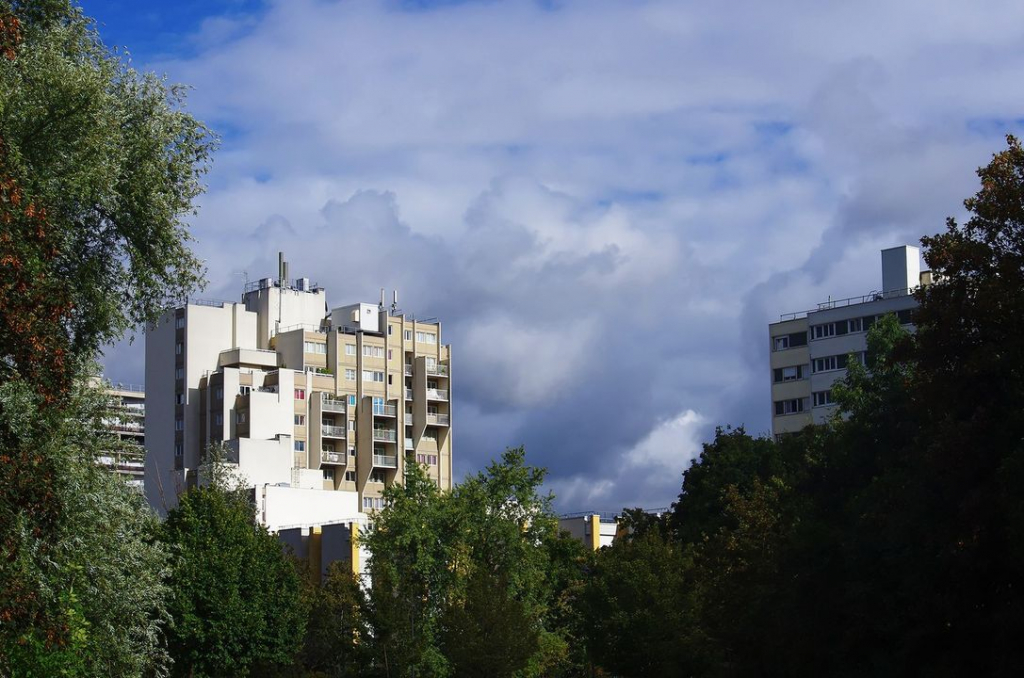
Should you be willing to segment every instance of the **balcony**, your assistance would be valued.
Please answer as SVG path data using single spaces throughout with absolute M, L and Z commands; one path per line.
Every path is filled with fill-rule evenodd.
M 428 401 L 429 400 L 448 401 L 448 390 L 444 389 L 428 388 L 426 393 Z
M 398 457 L 394 455 L 384 455 L 374 454 L 372 457 L 373 467 L 393 468 L 393 469 L 397 468 Z
M 344 453 L 332 452 L 323 452 L 321 458 L 321 462 L 325 464 L 344 465 L 347 463 L 347 458 Z
M 405 364 L 404 367 L 404 375 L 409 377 L 413 376 L 413 365 L 411 364 Z
M 395 430 L 379 428 L 375 428 L 373 431 L 373 441 L 392 442 L 397 442 L 397 433 Z
M 427 413 L 426 418 L 426 423 L 441 426 L 450 426 L 450 416 L 447 414 Z
M 449 374 L 449 370 L 447 365 L 441 364 L 435 364 L 433 365 L 427 365 L 426 369 L 426 373 L 431 376 L 436 376 L 447 377 Z
M 408 400 L 412 400 L 413 398 L 413 390 L 408 388 L 406 388 L 405 390 L 404 388 L 405 394 L 405 399 Z
M 346 401 L 334 399 L 324 397 L 322 400 L 322 410 L 326 412 L 345 413 L 346 411 Z
M 414 442 L 412 438 L 405 438 L 405 449 L 408 450 L 414 450 Z
M 375 404 L 373 407 L 373 415 L 378 416 L 395 417 L 397 414 L 397 405 Z
M 323 437 L 338 438 L 344 439 L 346 436 L 346 429 L 343 427 L 323 424 L 321 428 Z

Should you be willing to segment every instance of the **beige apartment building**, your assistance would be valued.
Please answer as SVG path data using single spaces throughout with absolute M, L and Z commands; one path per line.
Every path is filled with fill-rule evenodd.
M 452 488 L 451 351 L 442 341 L 441 323 L 435 319 L 418 320 L 397 309 L 397 294 L 387 308 L 382 290 L 380 304 L 356 303 L 330 309 L 324 289 L 304 278 L 290 280 L 282 259 L 278 278 L 264 278 L 246 286 L 240 302 L 194 302 L 170 311 L 146 335 L 146 380 L 149 399 L 146 411 L 146 497 L 161 514 L 175 505 L 178 494 L 203 481 L 201 469 L 205 451 L 211 443 L 226 443 L 229 462 L 239 479 L 254 490 L 261 521 L 271 529 L 347 522 L 364 523 L 367 513 L 383 507 L 382 492 L 390 483 L 401 481 L 407 464 L 419 463 L 442 490 Z
M 865 362 L 867 348 L 866 332 L 877 319 L 887 314 L 895 314 L 902 324 L 913 330 L 912 317 L 918 301 L 911 295 L 918 286 L 931 284 L 931 273 L 920 269 L 920 254 L 918 248 L 905 245 L 881 251 L 882 285 L 880 289 L 859 297 L 824 301 L 812 310 L 781 315 L 780 321 L 769 325 L 769 338 L 773 436 L 778 437 L 801 430 L 807 425 L 824 423 L 835 410 L 832 394 L 832 385 L 846 376 L 849 360 Z

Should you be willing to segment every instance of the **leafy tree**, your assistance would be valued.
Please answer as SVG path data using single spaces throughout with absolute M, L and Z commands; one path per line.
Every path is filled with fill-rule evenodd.
M 345 563 L 335 562 L 328 567 L 326 577 L 321 585 L 309 584 L 307 590 L 309 614 L 300 662 L 309 675 L 321 678 L 344 678 L 361 675 L 369 666 L 370 657 L 366 649 L 366 641 L 369 637 L 369 629 L 366 616 L 366 600 L 357 576 L 352 574 Z
M 99 439 L 80 387 L 100 346 L 138 323 L 152 319 L 167 302 L 181 298 L 199 283 L 200 265 L 188 249 L 184 221 L 198 192 L 212 140 L 203 126 L 183 111 L 182 92 L 153 76 L 140 75 L 104 47 L 90 21 L 68 0 L 0 0 L 0 583 L 0 665 L 19 655 L 19 673 L 102 675 L 133 675 L 160 670 L 162 661 L 153 648 L 161 616 L 152 597 L 159 594 L 160 550 L 151 550 L 143 540 L 148 523 L 138 502 L 94 472 L 88 452 Z
M 168 660 L 162 646 L 162 629 L 167 617 L 164 603 L 167 556 L 152 539 L 156 520 L 141 496 L 95 462 L 117 442 L 101 431 L 107 410 L 104 398 L 84 384 L 79 384 L 63 412 L 40 408 L 41 395 L 16 383 L 0 384 L 0 401 L 5 425 L 2 457 L 25 445 L 51 463 L 48 477 L 19 477 L 17 483 L 0 483 L 0 523 L 6 526 L 4 548 L 11 557 L 0 560 L 0 607 L 18 612 L 5 617 L 0 625 L 0 674 L 23 676 L 124 676 L 163 675 Z M 38 480 L 51 493 L 43 498 L 59 517 L 43 531 L 16 501 L 32 492 L 29 487 Z
M 291 664 L 301 645 L 306 617 L 302 597 L 300 576 L 293 561 L 286 556 L 277 538 L 257 523 L 251 496 L 243 489 L 233 489 L 216 484 L 190 490 L 180 498 L 178 507 L 169 513 L 159 535 L 173 556 L 168 607 L 172 619 L 167 646 L 174 661 L 174 676 L 245 676 L 258 667 Z

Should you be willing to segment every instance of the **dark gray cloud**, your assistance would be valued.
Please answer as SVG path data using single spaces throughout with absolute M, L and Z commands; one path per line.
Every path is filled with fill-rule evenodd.
M 531 2 L 477 3 L 407 14 L 388 3 L 273 2 L 261 17 L 236 27 L 221 21 L 196 38 L 198 56 L 157 66 L 196 87 L 191 105 L 212 124 L 231 128 L 194 227 L 211 273 L 210 297 L 236 297 L 242 280 L 275 270 L 277 250 L 285 249 L 294 271 L 326 284 L 331 304 L 376 299 L 380 287 L 399 290 L 403 309 L 443 320 L 446 339 L 454 343 L 457 472 L 476 470 L 507 445 L 526 444 L 531 459 L 548 466 L 563 509 L 616 509 L 626 504 L 665 505 L 677 495 L 681 472 L 717 424 L 743 424 L 756 433 L 769 429 L 766 324 L 784 312 L 804 309 L 825 298 L 864 294 L 879 283 L 878 249 L 934 233 L 974 188 L 973 168 L 999 147 L 1003 122 L 1024 118 L 1017 80 L 1023 61 L 1024 6 L 1012 1 L 967 7 L 956 3 L 800 3 L 717 3 L 566 1 L 550 12 Z M 140 379 L 139 353 L 117 347 L 107 369 L 116 378 Z

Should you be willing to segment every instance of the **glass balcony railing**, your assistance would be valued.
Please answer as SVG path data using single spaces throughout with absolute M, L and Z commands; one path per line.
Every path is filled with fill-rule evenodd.
M 346 434 L 346 429 L 340 426 L 326 425 L 322 425 L 322 434 L 324 437 L 341 438 L 345 438 Z
M 372 459 L 374 467 L 397 468 L 397 456 L 393 455 L 384 455 L 374 454 Z
M 387 442 L 397 442 L 397 433 L 395 430 L 385 429 L 373 429 L 373 440 Z

